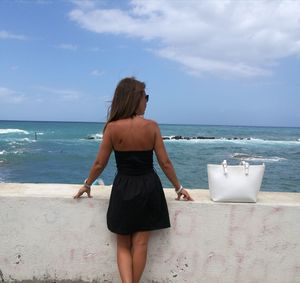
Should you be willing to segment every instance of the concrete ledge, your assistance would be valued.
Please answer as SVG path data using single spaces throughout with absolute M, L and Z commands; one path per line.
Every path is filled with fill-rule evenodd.
M 195 198 L 195 202 L 174 201 L 174 190 L 164 189 L 168 203 L 172 228 L 152 232 L 152 236 L 149 243 L 148 262 L 141 282 L 183 282 L 196 283 L 273 282 L 300 283 L 300 193 L 288 193 L 260 192 L 257 204 L 235 203 L 213 203 L 209 198 L 208 190 L 192 190 L 191 194 Z M 0 282 L 120 282 L 116 263 L 115 248 L 115 235 L 108 231 L 106 225 L 106 213 L 111 187 L 94 186 L 92 194 L 95 198 L 71 199 L 80 186 L 76 185 L 56 184 L 9 184 L 1 183 L 0 188 Z

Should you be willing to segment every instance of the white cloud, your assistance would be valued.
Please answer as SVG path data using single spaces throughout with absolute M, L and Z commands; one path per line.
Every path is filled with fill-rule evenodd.
M 58 95 L 58 99 L 65 101 L 73 101 L 79 99 L 81 96 L 80 92 L 76 91 L 77 90 L 64 89 L 60 89 L 52 88 L 44 86 L 37 86 L 33 88 L 40 92 L 41 93 L 47 93 L 57 97 Z
M 76 22 L 83 28 L 96 33 L 108 33 L 140 38 L 146 41 L 152 41 L 158 45 L 154 51 L 158 56 L 179 62 L 187 71 L 196 75 L 201 75 L 206 73 L 223 76 L 246 77 L 263 76 L 270 75 L 274 67 L 281 58 L 300 55 L 300 1 L 272 1 L 268 0 L 256 1 L 200 1 L 192 0 L 188 1 L 160 0 L 132 0 L 128 9 L 115 9 L 99 7 L 92 5 L 83 7 L 75 2 L 76 6 L 69 14 L 70 19 Z
M 27 37 L 23 35 L 17 34 L 12 33 L 5 30 L 1 30 L 0 33 L 0 39 L 11 39 L 20 40 L 24 40 L 28 39 Z
M 212 59 L 203 58 L 186 54 L 177 53 L 176 50 L 169 49 L 165 48 L 167 49 L 162 49 L 155 53 L 161 56 L 178 62 L 187 67 L 187 72 L 188 72 L 194 75 L 198 75 L 203 72 L 210 73 L 218 75 L 222 77 L 231 76 L 241 76 L 245 77 L 262 76 L 266 76 L 271 74 L 270 70 L 257 67 L 250 66 L 242 62 L 233 64 L 230 62 Z
M 25 95 L 19 92 L 3 87 L 0 86 L 0 101 L 2 102 L 16 104 L 22 103 L 25 99 Z
M 94 76 L 101 76 L 105 73 L 102 71 L 97 70 L 99 69 L 93 69 L 95 70 L 92 70 L 90 74 Z
M 56 47 L 58 48 L 71 51 L 76 51 L 78 48 L 78 46 L 71 44 L 61 44 Z

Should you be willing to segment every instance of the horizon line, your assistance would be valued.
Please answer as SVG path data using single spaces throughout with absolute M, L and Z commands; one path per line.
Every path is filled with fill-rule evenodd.
M 158 124 L 163 125 L 173 125 L 192 126 L 210 126 L 229 127 L 253 127 L 272 128 L 300 128 L 300 126 L 281 126 L 261 125 L 244 125 L 218 124 L 208 124 L 188 123 L 174 123 L 158 122 Z M 50 122 L 57 123 L 100 123 L 104 124 L 107 122 L 97 121 L 71 121 L 51 120 L 4 120 L 0 119 L 0 122 L 37 122 L 52 123 Z

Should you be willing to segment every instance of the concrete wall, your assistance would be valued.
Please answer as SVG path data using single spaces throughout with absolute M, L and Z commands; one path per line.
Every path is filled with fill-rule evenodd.
M 174 191 L 166 189 L 165 192 L 169 206 L 172 228 L 153 232 L 149 245 L 148 262 L 141 282 L 163 282 L 244 283 L 300 283 L 300 193 L 272 193 L 260 192 L 257 204 L 219 204 L 210 202 L 207 190 L 195 190 L 191 192 L 195 202 L 174 201 Z M 72 200 L 72 196 L 80 187 L 76 185 L 42 184 L 0 184 L 0 282 L 71 282 L 120 282 L 116 263 L 115 248 L 115 236 L 106 229 L 106 213 L 110 191 L 110 187 L 93 186 L 93 199 Z

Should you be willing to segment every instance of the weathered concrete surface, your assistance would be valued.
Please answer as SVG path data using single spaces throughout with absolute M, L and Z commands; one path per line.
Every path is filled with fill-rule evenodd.
M 228 203 L 224 204 L 210 202 L 208 190 L 194 190 L 190 192 L 195 199 L 195 202 L 174 201 L 174 191 L 166 188 L 165 192 L 169 207 L 172 228 L 153 232 L 149 245 L 148 262 L 141 282 L 234 283 L 262 283 L 300 283 L 300 193 L 274 193 L 260 192 L 257 204 Z M 0 186 L 0 282 L 114 282 L 120 282 L 116 263 L 115 248 L 115 236 L 106 229 L 106 213 L 111 187 L 94 186 L 92 192 L 94 198 L 71 199 L 80 186 L 76 185 L 46 184 L 2 184 Z

